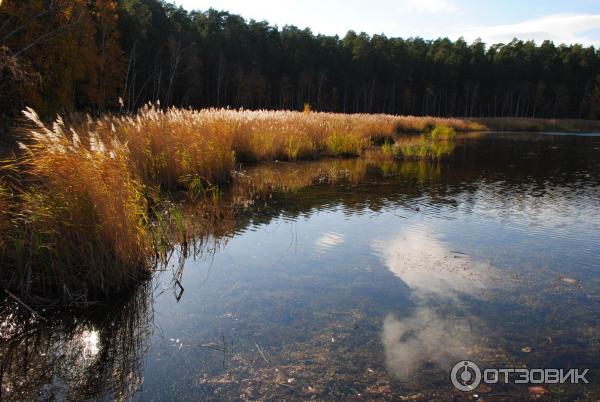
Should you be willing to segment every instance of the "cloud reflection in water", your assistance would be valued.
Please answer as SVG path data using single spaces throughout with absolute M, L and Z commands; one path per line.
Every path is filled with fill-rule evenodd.
M 416 230 L 401 235 L 389 241 L 377 240 L 373 248 L 380 254 L 386 267 L 412 290 L 415 297 L 422 298 L 440 297 L 457 300 L 461 296 L 466 295 L 480 297 L 482 292 L 491 286 L 490 277 L 494 274 L 494 270 L 490 264 L 471 260 L 466 254 L 450 250 L 445 244 L 429 235 L 423 230 Z
M 441 368 L 451 367 L 455 363 L 467 356 L 469 346 L 474 344 L 475 339 L 469 331 L 468 323 L 451 320 L 440 316 L 431 309 L 427 308 L 421 308 L 414 312 L 412 316 L 401 319 L 397 319 L 394 315 L 390 314 L 384 319 L 382 340 L 385 352 L 386 365 L 391 372 L 402 378 L 410 377 L 426 363 L 433 363 Z
M 479 342 L 471 332 L 472 320 L 469 316 L 451 317 L 436 312 L 431 306 L 432 300 L 443 301 L 445 307 L 460 308 L 462 297 L 467 296 L 479 298 L 484 291 L 492 286 L 491 280 L 496 270 L 489 264 L 472 260 L 467 254 L 451 250 L 447 245 L 430 235 L 424 229 L 417 229 L 400 235 L 389 241 L 377 240 L 373 246 L 388 269 L 411 289 L 413 297 L 418 307 L 410 316 L 399 318 L 390 313 L 384 320 L 382 338 L 388 370 L 402 378 L 412 376 L 427 363 L 432 363 L 438 367 L 444 369 L 451 367 L 455 362 L 468 357 L 469 349 Z
M 325 233 L 316 239 L 315 244 L 317 251 L 321 253 L 324 253 L 330 250 L 339 245 L 343 244 L 345 240 L 345 235 L 335 232 L 329 232 Z

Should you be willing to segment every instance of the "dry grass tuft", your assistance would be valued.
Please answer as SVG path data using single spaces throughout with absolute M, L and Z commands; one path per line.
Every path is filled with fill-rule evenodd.
M 440 160 L 445 158 L 452 154 L 456 146 L 454 142 L 456 135 L 456 131 L 450 127 L 437 125 L 428 127 L 420 136 L 403 137 L 394 143 L 386 143 L 382 145 L 381 152 L 384 157 L 411 160 L 421 160 L 425 161 Z
M 146 226 L 147 217 L 141 182 L 130 171 L 129 149 L 114 136 L 110 142 L 106 142 L 93 132 L 80 136 L 74 129 L 68 133 L 59 118 L 50 129 L 46 127 L 31 109 L 24 113 L 36 126 L 25 136 L 26 144 L 20 143 L 23 155 L 18 162 L 23 174 L 22 188 L 17 198 L 19 206 L 11 219 L 13 228 L 7 241 L 12 243 L 1 261 L 13 264 L 11 275 L 8 286 L 28 295 L 33 288 L 39 294 L 61 294 L 66 298 L 84 295 L 89 288 L 109 293 L 124 288 L 150 268 L 148 261 L 149 244 Z

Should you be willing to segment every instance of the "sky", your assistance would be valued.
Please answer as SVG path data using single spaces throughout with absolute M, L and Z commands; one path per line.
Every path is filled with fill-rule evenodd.
M 510 42 L 514 37 L 525 40 L 534 40 L 539 43 L 548 38 L 556 43 L 579 43 L 600 47 L 600 0 L 404 0 L 306 0 L 300 1 L 266 0 L 169 0 L 189 10 L 205 10 L 211 7 L 241 15 L 246 19 L 265 20 L 276 26 L 295 25 L 301 28 L 309 27 L 315 33 L 343 36 L 349 30 L 371 34 L 384 34 L 389 37 L 422 37 L 428 39 L 447 37 L 454 40 L 463 36 L 469 43 L 480 37 L 487 44 Z

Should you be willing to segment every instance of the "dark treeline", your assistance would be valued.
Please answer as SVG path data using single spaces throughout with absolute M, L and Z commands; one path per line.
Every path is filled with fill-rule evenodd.
M 14 116 L 27 104 L 47 115 L 74 110 L 98 112 L 123 108 L 132 110 L 149 101 L 159 101 L 163 106 L 301 109 L 306 102 L 317 110 L 351 113 L 355 112 L 450 116 L 492 116 L 596 118 L 600 117 L 600 50 L 579 45 L 556 45 L 549 41 L 540 44 L 515 40 L 506 44 L 487 45 L 479 41 L 469 44 L 460 39 L 454 42 L 448 39 L 426 40 L 419 38 L 404 39 L 350 32 L 343 37 L 316 35 L 309 30 L 288 26 L 280 28 L 221 11 L 190 12 L 159 0 L 4 0 L 0 8 L 0 106 L 5 118 Z

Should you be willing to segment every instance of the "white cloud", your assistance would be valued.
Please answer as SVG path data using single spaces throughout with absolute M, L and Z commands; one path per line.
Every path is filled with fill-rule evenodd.
M 453 13 L 459 11 L 458 6 L 453 2 L 449 0 L 405 0 L 401 6 L 405 11 L 415 11 L 429 13 Z
M 554 14 L 539 18 L 512 24 L 507 24 L 484 27 L 473 27 L 462 30 L 455 30 L 453 37 L 464 36 L 467 40 L 471 41 L 479 37 L 485 42 L 489 44 L 510 42 L 514 37 L 524 40 L 535 40 L 538 44 L 547 39 L 553 40 L 556 44 L 563 43 L 569 44 L 576 43 L 581 43 L 585 45 L 600 45 L 599 39 L 586 36 L 585 33 L 592 30 L 600 29 L 600 14 Z
M 309 27 L 316 33 L 345 35 L 348 30 L 364 31 L 370 34 L 384 33 L 388 36 L 412 37 L 417 36 L 433 39 L 440 37 L 448 37 L 455 39 L 462 36 L 470 42 L 480 37 L 487 43 L 509 42 L 515 36 L 524 40 L 532 39 L 539 43 L 546 39 L 550 39 L 557 43 L 582 43 L 586 45 L 600 45 L 600 38 L 597 33 L 585 32 L 600 29 L 600 15 L 594 10 L 587 13 L 574 13 L 568 10 L 572 8 L 565 4 L 559 14 L 553 14 L 515 23 L 515 7 L 507 4 L 504 11 L 494 17 L 494 21 L 507 21 L 497 25 L 479 25 L 483 15 L 489 12 L 489 6 L 482 2 L 474 6 L 469 7 L 467 2 L 459 0 L 372 0 L 366 8 L 362 0 L 346 0 L 341 7 L 339 2 L 316 0 L 306 0 L 302 2 L 286 2 L 284 7 L 276 0 L 257 0 L 252 2 L 239 0 L 172 0 L 186 8 L 206 10 L 210 7 L 227 10 L 233 13 L 241 15 L 248 19 L 266 20 L 281 27 L 287 24 L 292 24 L 302 28 Z

